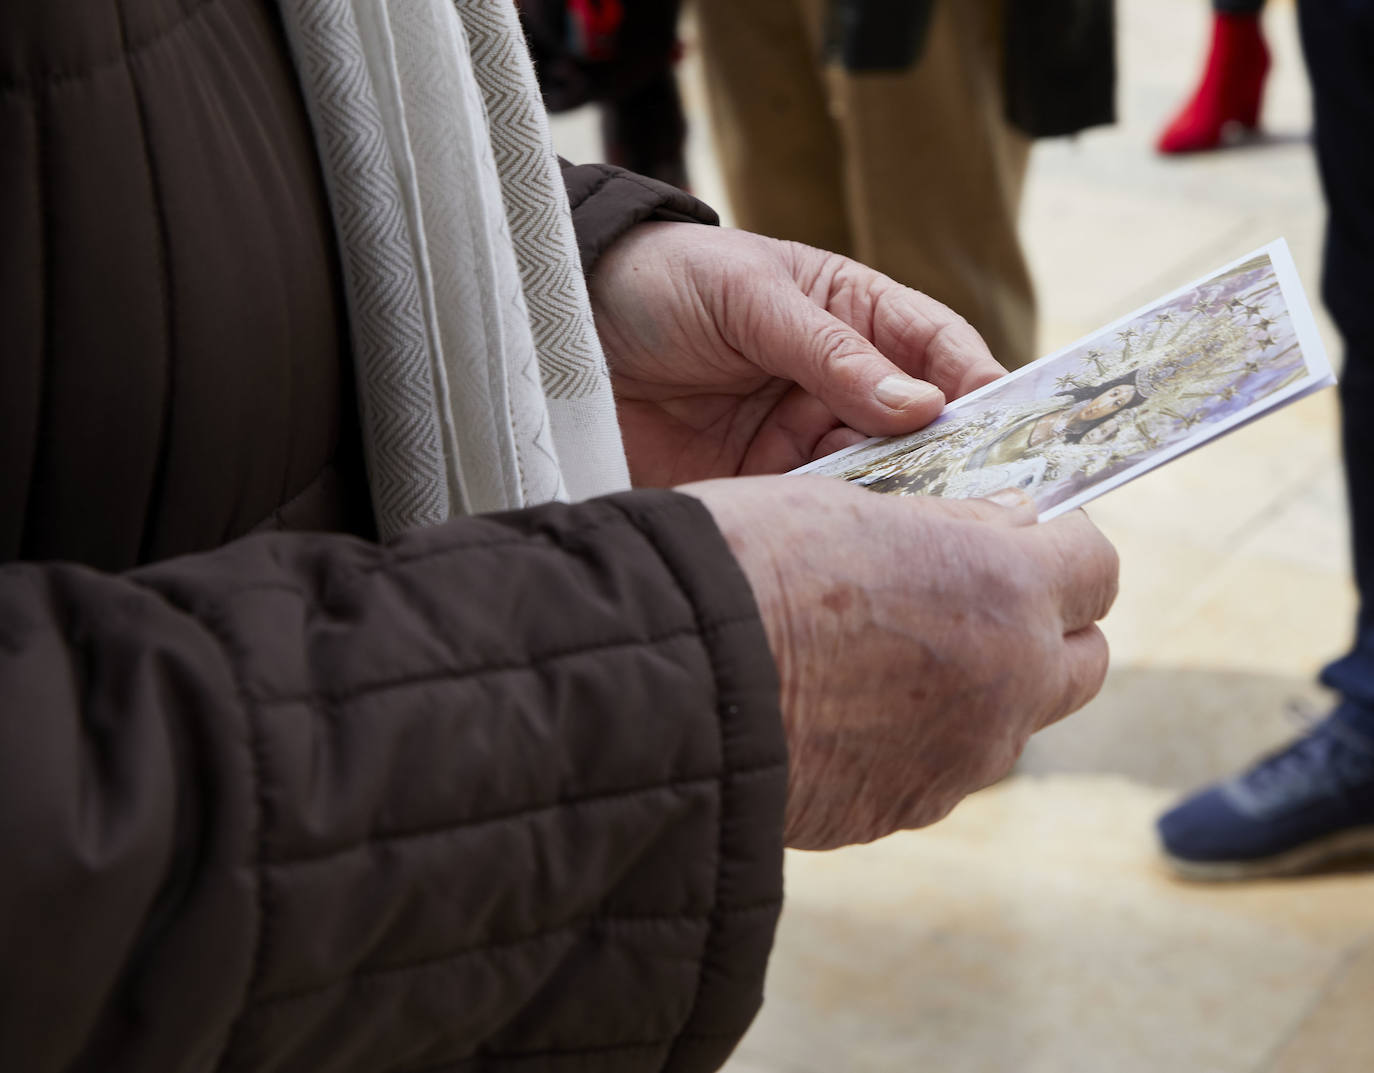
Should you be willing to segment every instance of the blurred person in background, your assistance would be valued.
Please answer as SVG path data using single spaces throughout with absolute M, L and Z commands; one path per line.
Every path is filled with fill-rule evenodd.
M 1211 40 L 1201 79 L 1192 95 L 1161 132 L 1156 147 L 1161 154 L 1175 154 L 1209 150 L 1221 146 L 1230 132 L 1258 130 L 1264 86 L 1270 65 L 1270 54 L 1263 32 L 1261 17 L 1265 0 L 1212 0 L 1213 18 Z
M 1300 0 L 1297 10 L 1313 97 L 1316 153 L 1329 214 L 1324 251 L 1323 296 L 1346 346 L 1340 383 L 1343 447 L 1359 609 L 1351 651 L 1324 668 L 1320 680 L 1339 695 L 1333 710 L 1310 731 L 1233 778 L 1192 795 L 1160 818 L 1157 826 L 1167 859 L 1181 875 L 1201 880 L 1246 878 L 1299 873 L 1351 860 L 1374 860 L 1374 135 L 1374 0 Z
M 685 150 L 687 126 L 674 68 L 681 51 L 677 33 L 680 0 L 516 0 L 545 104 L 550 112 L 561 113 L 593 102 L 600 113 L 604 160 L 610 163 L 688 190 Z
M 736 222 L 749 230 L 846 253 L 960 311 L 986 339 L 996 358 L 1010 369 L 1037 357 L 1033 284 L 1018 234 L 1019 208 L 1032 138 L 1069 134 L 1114 120 L 1113 4 L 1104 0 L 699 0 L 696 7 L 715 141 Z

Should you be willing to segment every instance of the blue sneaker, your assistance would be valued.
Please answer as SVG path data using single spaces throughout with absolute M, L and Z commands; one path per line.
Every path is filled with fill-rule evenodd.
M 1241 879 L 1298 874 L 1367 856 L 1374 860 L 1374 712 L 1345 700 L 1305 735 L 1232 779 L 1196 793 L 1162 816 L 1156 823 L 1168 864 L 1183 878 L 1202 880 Z

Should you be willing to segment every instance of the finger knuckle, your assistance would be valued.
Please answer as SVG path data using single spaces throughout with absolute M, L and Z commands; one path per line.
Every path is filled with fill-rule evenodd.
M 855 334 L 848 326 L 837 320 L 818 326 L 813 338 L 813 345 L 816 363 L 820 371 L 828 375 L 839 374 L 860 355 Z

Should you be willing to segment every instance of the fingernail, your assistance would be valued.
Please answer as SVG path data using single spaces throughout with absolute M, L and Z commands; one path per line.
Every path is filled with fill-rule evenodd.
M 1022 490 L 1014 488 L 1008 488 L 989 494 L 986 498 L 990 501 L 1004 507 L 1011 508 L 1021 507 L 1032 502 L 1030 496 Z
M 893 374 L 883 379 L 875 386 L 875 396 L 882 403 L 890 408 L 898 410 L 909 408 L 918 404 L 927 403 L 936 397 L 942 397 L 941 392 L 934 386 L 907 376 Z

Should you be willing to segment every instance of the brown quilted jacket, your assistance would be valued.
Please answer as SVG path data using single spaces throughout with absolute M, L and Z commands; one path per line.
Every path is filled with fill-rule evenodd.
M 748 587 L 708 514 L 691 498 L 655 491 L 452 522 L 381 545 L 371 541 L 337 261 L 316 156 L 271 0 L 13 0 L 0 6 L 0 604 L 0 1070 L 224 1071 L 709 1070 L 722 1061 L 755 1012 L 779 901 L 785 762 L 773 665 Z M 639 219 L 708 217 L 684 194 L 603 167 L 567 171 L 585 265 Z

